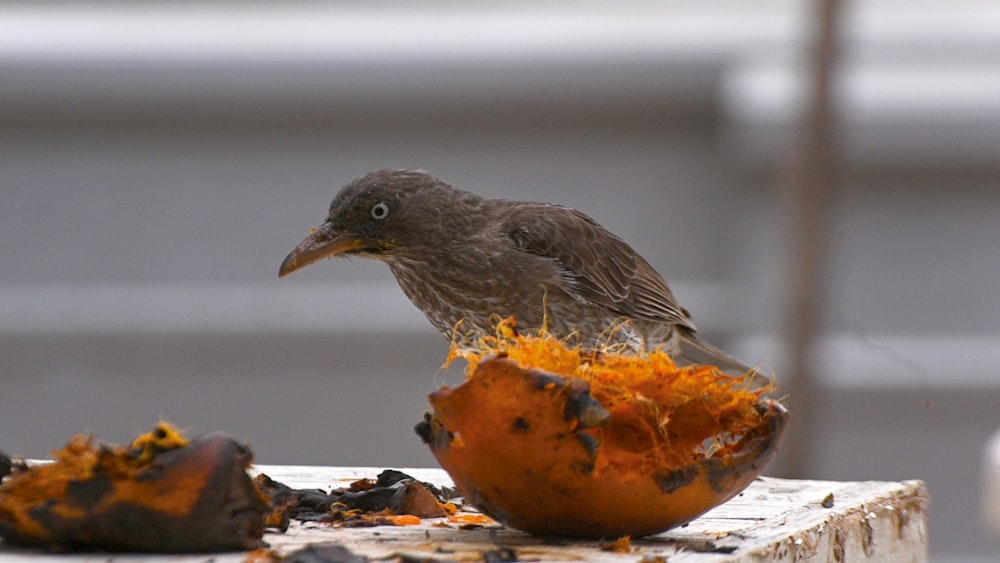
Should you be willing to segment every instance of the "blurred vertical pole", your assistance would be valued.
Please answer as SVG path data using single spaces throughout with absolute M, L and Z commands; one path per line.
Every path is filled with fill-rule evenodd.
M 785 193 L 790 219 L 788 230 L 790 244 L 789 275 L 790 289 L 786 321 L 787 339 L 790 352 L 785 390 L 793 418 L 782 448 L 785 452 L 783 472 L 790 477 L 806 477 L 813 454 L 812 445 L 817 436 L 815 415 L 818 411 L 818 390 L 814 370 L 815 345 L 822 330 L 821 319 L 825 292 L 823 283 L 828 252 L 829 213 L 835 179 L 835 111 L 833 98 L 840 0 L 817 0 L 814 6 L 816 18 L 805 20 L 816 26 L 808 68 L 809 74 L 808 89 L 801 127 L 785 179 Z

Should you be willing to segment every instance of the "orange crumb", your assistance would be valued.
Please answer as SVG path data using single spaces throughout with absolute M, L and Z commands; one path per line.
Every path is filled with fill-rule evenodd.
M 388 517 L 392 524 L 399 526 L 419 525 L 422 521 L 421 518 L 413 515 L 403 514 L 405 515 L 393 515 Z
M 631 540 L 631 536 L 626 535 L 620 537 L 614 541 L 606 543 L 601 546 L 602 550 L 611 552 L 628 554 L 632 552 Z
M 493 524 L 496 522 L 491 518 L 483 514 L 457 514 L 448 517 L 447 521 L 454 524 L 463 525 L 486 525 Z

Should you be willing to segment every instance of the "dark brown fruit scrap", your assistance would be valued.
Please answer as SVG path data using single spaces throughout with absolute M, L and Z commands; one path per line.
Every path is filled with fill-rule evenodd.
M 267 505 L 245 470 L 252 459 L 249 450 L 228 437 L 213 434 L 187 444 L 178 433 L 153 432 L 137 440 L 132 447 L 99 445 L 90 437 L 78 436 L 57 453 L 55 463 L 36 466 L 17 472 L 0 486 L 0 534 L 8 543 L 52 549 L 90 549 L 149 552 L 197 552 L 247 550 L 261 547 Z

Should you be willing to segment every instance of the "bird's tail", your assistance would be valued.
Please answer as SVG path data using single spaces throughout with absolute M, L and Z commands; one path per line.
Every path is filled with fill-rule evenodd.
M 676 350 L 672 358 L 679 366 L 699 364 L 717 366 L 722 372 L 735 377 L 741 377 L 751 374 L 748 380 L 751 389 L 755 390 L 765 388 L 773 385 L 773 375 L 761 372 L 759 367 L 753 367 L 746 364 L 724 351 L 705 341 L 698 338 L 696 334 L 685 331 L 679 329 L 676 340 Z

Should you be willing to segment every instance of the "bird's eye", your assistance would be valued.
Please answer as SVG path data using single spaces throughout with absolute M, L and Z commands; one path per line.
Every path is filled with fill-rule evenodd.
M 387 217 L 389 210 L 389 206 L 384 202 L 380 202 L 372 207 L 371 212 L 371 216 L 377 220 L 381 220 Z

